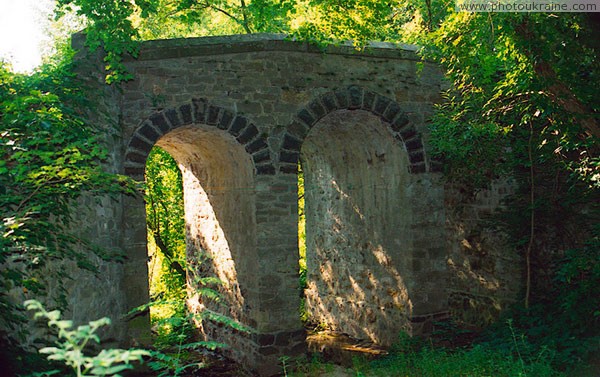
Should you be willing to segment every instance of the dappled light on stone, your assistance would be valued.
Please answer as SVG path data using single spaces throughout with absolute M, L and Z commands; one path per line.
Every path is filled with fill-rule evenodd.
M 249 278 L 255 273 L 252 259 L 246 259 L 240 264 L 241 255 L 252 249 L 254 221 L 253 214 L 254 198 L 252 165 L 246 153 L 232 137 L 223 131 L 199 126 L 180 127 L 161 138 L 157 144 L 172 154 L 176 160 L 182 172 L 186 226 L 186 243 L 188 266 L 188 305 L 193 313 L 199 313 L 205 308 L 228 315 L 233 319 L 242 322 L 247 322 L 244 311 L 245 299 L 241 288 L 250 289 L 253 283 Z M 224 302 L 220 303 L 202 296 L 201 292 L 206 286 L 201 280 L 206 277 L 216 277 L 220 282 L 208 286 L 221 292 Z
M 366 339 L 389 346 L 395 341 L 400 330 L 409 331 L 412 305 L 403 276 L 410 276 L 410 256 L 412 245 L 410 230 L 412 210 L 406 190 L 409 180 L 408 157 L 403 145 L 395 140 L 388 127 L 378 117 L 363 111 L 338 111 L 322 119 L 308 136 L 302 148 L 303 168 L 305 173 L 307 266 L 307 306 L 311 321 L 359 339 Z

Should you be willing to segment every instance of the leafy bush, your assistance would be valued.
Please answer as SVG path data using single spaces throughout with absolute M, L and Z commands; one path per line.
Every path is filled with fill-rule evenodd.
M 44 269 L 49 263 L 64 261 L 74 261 L 79 268 L 95 271 L 96 267 L 89 255 L 94 255 L 103 260 L 118 260 L 123 257 L 120 253 L 102 249 L 80 236 L 73 227 L 72 220 L 80 200 L 86 193 L 92 196 L 106 195 L 115 196 L 125 193 L 133 194 L 136 190 L 134 183 L 126 177 L 106 172 L 103 164 L 110 158 L 102 142 L 112 130 L 91 125 L 84 120 L 84 109 L 94 109 L 86 100 L 85 90 L 73 72 L 72 51 L 65 50 L 55 59 L 31 76 L 14 74 L 8 66 L 0 61 L 0 179 L 0 342 L 3 348 L 19 354 L 18 345 L 24 336 L 24 329 L 20 326 L 25 320 L 15 301 L 10 299 L 10 293 L 20 292 L 32 294 L 38 297 L 45 295 L 48 282 L 53 281 L 58 288 L 52 300 L 65 306 L 66 298 L 63 288 L 64 276 L 61 272 Z
M 60 320 L 61 314 L 59 310 L 47 311 L 39 301 L 33 300 L 27 300 L 24 304 L 27 309 L 35 311 L 35 319 L 43 318 L 47 320 L 47 326 L 51 329 L 57 330 L 56 347 L 44 347 L 38 351 L 42 354 L 47 354 L 47 360 L 62 362 L 73 370 L 77 377 L 90 376 L 119 376 L 118 372 L 133 369 L 133 362 L 143 362 L 143 356 L 150 356 L 147 350 L 133 349 L 126 350 L 120 349 L 103 349 L 94 356 L 88 356 L 90 345 L 94 342 L 100 345 L 100 339 L 96 332 L 102 327 L 111 324 L 110 319 L 105 317 L 73 329 L 73 322 L 69 320 Z M 43 373 L 47 375 L 58 374 L 58 369 Z

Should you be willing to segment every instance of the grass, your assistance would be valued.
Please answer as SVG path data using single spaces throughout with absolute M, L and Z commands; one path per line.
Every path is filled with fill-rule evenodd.
M 360 377 L 564 377 L 568 375 L 553 368 L 549 360 L 542 354 L 532 358 L 524 359 L 518 353 L 509 353 L 503 350 L 498 350 L 486 345 L 477 345 L 467 348 L 455 348 L 435 347 L 422 341 L 404 337 L 390 350 L 390 354 L 383 358 L 371 361 L 365 359 L 355 358 L 352 367 L 340 374 L 340 368 L 323 362 L 316 358 L 309 362 L 301 363 L 290 372 L 284 375 L 292 377 L 313 376 L 326 376 L 330 375 Z M 336 374 L 330 374 L 335 368 Z

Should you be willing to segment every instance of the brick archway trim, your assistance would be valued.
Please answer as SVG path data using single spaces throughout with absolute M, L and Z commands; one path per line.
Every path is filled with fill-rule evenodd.
M 422 137 L 398 103 L 386 97 L 357 86 L 350 86 L 325 93 L 312 100 L 309 104 L 300 110 L 286 131 L 279 157 L 279 170 L 283 173 L 296 174 L 302 144 L 311 129 L 322 118 L 328 114 L 338 110 L 364 110 L 370 112 L 386 122 L 395 138 L 403 144 L 408 154 L 409 160 L 409 173 L 421 173 L 436 171 L 437 165 L 426 158 Z
M 175 129 L 186 125 L 199 124 L 213 126 L 227 132 L 237 140 L 251 156 L 255 166 L 256 174 L 275 174 L 275 170 L 265 135 L 261 135 L 256 126 L 245 117 L 209 103 L 206 99 L 192 99 L 192 101 L 175 108 L 166 109 L 155 113 L 141 123 L 132 136 L 127 147 L 124 164 L 124 174 L 138 180 L 143 180 L 144 176 L 146 160 L 152 148 L 160 137 Z

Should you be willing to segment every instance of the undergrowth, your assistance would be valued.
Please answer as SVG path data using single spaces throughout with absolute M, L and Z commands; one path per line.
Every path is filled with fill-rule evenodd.
M 360 358 L 354 358 L 352 367 L 347 370 L 345 375 L 360 377 L 377 377 L 381 376 L 398 377 L 513 377 L 560 377 L 568 375 L 552 367 L 550 353 L 543 351 L 536 353 L 531 353 L 531 347 L 524 338 L 514 333 L 506 340 L 514 345 L 512 349 L 495 349 L 487 343 L 478 344 L 471 347 L 450 348 L 442 347 L 436 347 L 429 341 L 404 335 L 400 339 L 391 349 L 389 355 L 379 359 L 371 361 Z M 300 363 L 293 371 L 284 375 L 292 377 L 323 375 L 332 372 L 333 365 L 325 363 L 314 357 L 310 362 Z M 508 327 L 512 326 L 509 322 Z

